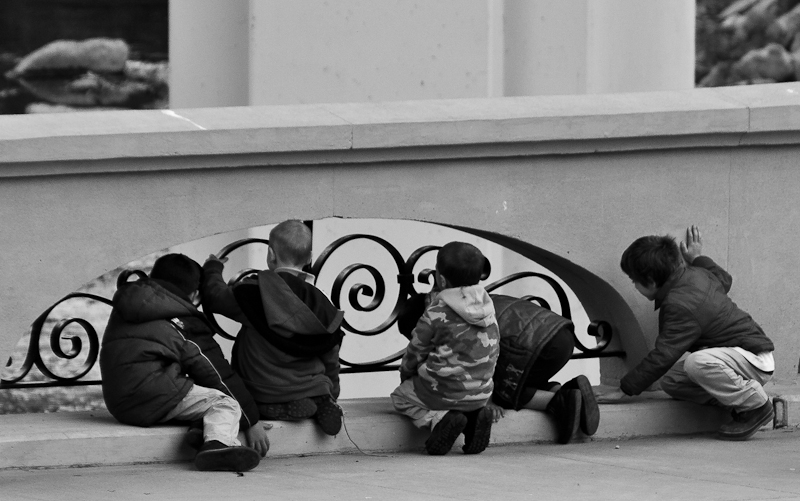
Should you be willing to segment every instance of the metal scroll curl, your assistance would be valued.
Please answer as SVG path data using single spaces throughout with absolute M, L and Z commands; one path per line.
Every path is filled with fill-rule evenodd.
M 78 360 L 81 355 L 85 355 L 84 361 L 76 367 L 67 366 L 71 374 L 66 376 L 52 369 L 43 356 L 40 347 L 44 328 L 51 313 L 61 304 L 76 298 L 89 299 L 110 306 L 112 301 L 98 295 L 76 292 L 67 295 L 47 309 L 32 323 L 28 346 L 19 370 L 9 378 L 0 381 L 0 388 L 71 386 L 100 384 L 100 380 L 82 380 L 90 372 L 97 362 L 100 344 L 98 335 L 94 327 L 88 320 L 81 318 L 67 318 L 59 320 L 52 328 L 49 337 L 49 346 L 56 359 L 69 361 Z M 29 375 L 34 366 L 50 381 L 20 382 Z M 80 326 L 87 341 L 85 345 L 81 335 L 71 333 L 65 329 L 72 324 Z M 69 348 L 65 350 L 61 347 L 64 341 L 68 342 Z M 6 367 L 11 366 L 13 361 L 10 357 Z
M 410 298 L 420 297 L 420 293 L 415 290 L 414 268 L 421 257 L 430 252 L 438 250 L 438 246 L 424 246 L 414 251 L 406 261 L 396 248 L 384 239 L 373 235 L 361 234 L 352 234 L 340 238 L 331 243 L 320 255 L 311 268 L 313 275 L 318 276 L 333 253 L 342 248 L 345 244 L 359 240 L 371 241 L 377 244 L 389 254 L 397 270 L 398 293 L 389 315 L 376 327 L 369 329 L 358 329 L 344 319 L 342 327 L 345 332 L 365 336 L 373 336 L 383 333 L 396 323 L 399 317 L 407 308 Z M 346 297 L 350 308 L 356 311 L 369 312 L 377 310 L 386 300 L 386 283 L 384 277 L 374 266 L 363 263 L 355 263 L 345 267 L 334 279 L 330 296 L 332 302 L 338 309 L 342 309 L 342 296 Z M 340 359 L 340 363 L 344 366 L 341 372 L 346 373 L 371 372 L 397 370 L 397 365 L 389 365 L 401 359 L 405 352 L 405 348 L 381 359 L 364 363 L 358 363 Z M 372 280 L 372 284 L 358 283 L 352 285 L 344 296 L 343 291 L 345 284 L 352 275 L 361 270 L 365 271 Z M 429 283 L 432 270 L 426 270 L 419 273 L 418 277 L 419 283 Z M 363 298 L 370 298 L 366 304 L 361 303 Z

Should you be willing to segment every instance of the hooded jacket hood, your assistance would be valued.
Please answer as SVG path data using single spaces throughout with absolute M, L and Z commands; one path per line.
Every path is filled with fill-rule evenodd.
M 438 293 L 438 298 L 443 301 L 468 323 L 481 327 L 486 327 L 496 323 L 495 312 L 494 305 L 490 296 L 482 286 L 476 285 L 446 289 Z
M 125 322 L 136 324 L 157 320 L 163 320 L 177 317 L 194 316 L 200 316 L 198 310 L 187 300 L 171 292 L 154 280 L 148 279 L 144 279 L 127 283 L 118 289 L 113 298 L 113 305 L 116 311 Z

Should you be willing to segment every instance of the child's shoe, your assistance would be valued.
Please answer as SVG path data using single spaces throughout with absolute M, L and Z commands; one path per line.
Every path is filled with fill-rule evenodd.
M 493 419 L 490 408 L 484 407 L 483 408 L 465 413 L 467 420 L 467 424 L 464 430 L 465 443 L 462 449 L 465 454 L 477 454 L 483 452 L 489 444 Z
M 774 419 L 774 410 L 772 402 L 768 400 L 765 404 L 756 409 L 740 412 L 734 411 L 732 421 L 721 426 L 718 432 L 718 438 L 723 440 L 740 441 L 746 440 L 750 438 L 762 427 Z
M 248 471 L 256 467 L 260 461 L 260 456 L 257 451 L 251 448 L 243 446 L 228 446 L 216 440 L 212 440 L 205 443 L 201 448 L 195 458 L 195 464 L 198 470 L 203 471 L 232 471 L 241 472 Z
M 341 409 L 330 396 L 326 395 L 313 398 L 317 411 L 314 417 L 316 421 L 320 426 L 324 433 L 333 436 L 337 435 L 341 429 L 343 416 L 343 413 Z
M 281 403 L 263 404 L 259 405 L 259 410 L 262 418 L 268 420 L 275 420 L 296 421 L 309 418 L 313 416 L 317 413 L 317 407 L 314 401 L 308 397 L 291 402 Z
M 599 426 L 600 416 L 599 408 L 595 398 L 591 384 L 586 376 L 580 375 L 562 385 L 566 389 L 576 389 L 580 391 L 581 395 L 580 429 L 587 435 L 590 436 L 595 434 Z
M 467 425 L 467 418 L 461 411 L 449 411 L 433 429 L 425 444 L 426 451 L 431 455 L 444 455 L 448 453 L 459 436 Z
M 576 434 L 580 424 L 581 412 L 581 392 L 576 389 L 569 389 L 562 386 L 554 395 L 546 409 L 550 413 L 555 417 L 558 434 L 557 441 L 562 444 L 568 444 Z

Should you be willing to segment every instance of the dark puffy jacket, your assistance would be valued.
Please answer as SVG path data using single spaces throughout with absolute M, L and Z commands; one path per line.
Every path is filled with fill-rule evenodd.
M 523 406 L 520 400 L 526 379 L 543 346 L 559 331 L 565 327 L 574 332 L 574 327 L 571 321 L 547 309 L 525 300 L 503 295 L 492 295 L 500 334 L 500 352 L 494 374 L 494 388 L 493 401 L 503 407 L 518 410 Z
M 731 275 L 706 256 L 698 256 L 690 266 L 681 266 L 655 294 L 655 308 L 659 310 L 659 333 L 653 350 L 632 370 L 622 378 L 620 387 L 627 395 L 638 395 L 667 372 L 684 353 L 711 347 L 739 347 L 756 354 L 774 350 L 774 345 L 761 328 L 747 313 L 740 309 L 727 295 L 732 283 Z
M 102 342 L 100 357 L 103 394 L 108 410 L 121 423 L 139 426 L 148 426 L 160 422 L 184 397 L 194 384 L 219 390 L 237 399 L 243 410 L 240 428 L 243 432 L 258 421 L 257 407 L 238 376 L 233 372 L 213 337 L 214 331 L 204 316 L 185 298 L 167 284 L 152 280 L 146 279 L 124 284 L 114 295 L 112 312 Z

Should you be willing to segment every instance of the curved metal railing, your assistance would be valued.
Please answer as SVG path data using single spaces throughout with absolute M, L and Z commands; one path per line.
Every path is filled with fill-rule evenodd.
M 431 285 L 432 269 L 426 268 L 414 274 L 414 270 L 422 257 L 429 253 L 438 251 L 439 246 L 427 245 L 414 250 L 406 260 L 390 242 L 377 236 L 365 234 L 350 234 L 336 240 L 323 250 L 308 270 L 318 278 L 330 258 L 346 244 L 359 240 L 371 241 L 387 252 L 396 269 L 397 297 L 387 297 L 389 276 L 384 276 L 374 265 L 358 262 L 347 265 L 336 275 L 328 295 L 336 308 L 366 313 L 375 312 L 389 300 L 392 310 L 376 327 L 360 330 L 345 319 L 341 326 L 347 335 L 376 336 L 384 333 L 397 323 L 412 301 L 419 301 L 425 293 L 416 289 L 416 284 Z M 82 379 L 92 370 L 98 359 L 100 343 L 99 336 L 90 322 L 81 318 L 65 318 L 57 321 L 49 334 L 49 346 L 55 359 L 64 361 L 83 360 L 66 375 L 51 369 L 43 356 L 40 348 L 44 327 L 51 313 L 63 302 L 77 298 L 89 299 L 110 307 L 112 300 L 93 294 L 77 292 L 66 296 L 47 309 L 33 322 L 29 342 L 24 359 L 15 374 L 0 381 L 0 388 L 88 385 L 99 384 L 99 379 Z M 575 345 L 579 352 L 573 355 L 572 359 L 623 356 L 624 352 L 606 350 L 613 336 L 611 325 L 603 320 L 592 320 L 588 327 L 588 334 L 598 340 L 595 347 L 587 347 L 575 336 Z M 502 278 L 485 286 L 488 293 L 520 280 L 532 278 L 544 281 L 556 295 L 562 316 L 571 320 L 572 314 L 568 297 L 560 283 L 552 277 L 537 272 L 519 272 Z M 358 373 L 396 370 L 406 349 L 402 348 L 396 352 L 372 361 L 356 362 L 340 359 L 343 373 Z M 269 245 L 269 241 L 261 238 L 247 238 L 227 244 L 215 255 L 223 257 L 246 245 Z M 117 279 L 117 287 L 134 277 L 138 279 L 148 276 L 140 270 L 124 270 Z M 258 273 L 257 269 L 244 269 L 228 281 L 230 285 Z M 357 282 L 345 290 L 345 286 L 356 272 L 365 272 L 372 283 Z M 217 322 L 214 315 L 206 315 L 221 337 L 233 340 L 236 336 L 225 331 Z M 536 303 L 545 308 L 552 309 L 547 300 L 540 296 L 526 295 L 521 298 Z M 48 381 L 23 381 L 35 366 Z M 67 333 L 64 329 L 73 323 L 83 328 L 84 336 Z M 70 343 L 69 350 L 61 349 L 64 342 Z M 487 278 L 490 266 L 482 278 Z M 401 333 L 408 338 L 409 332 Z

